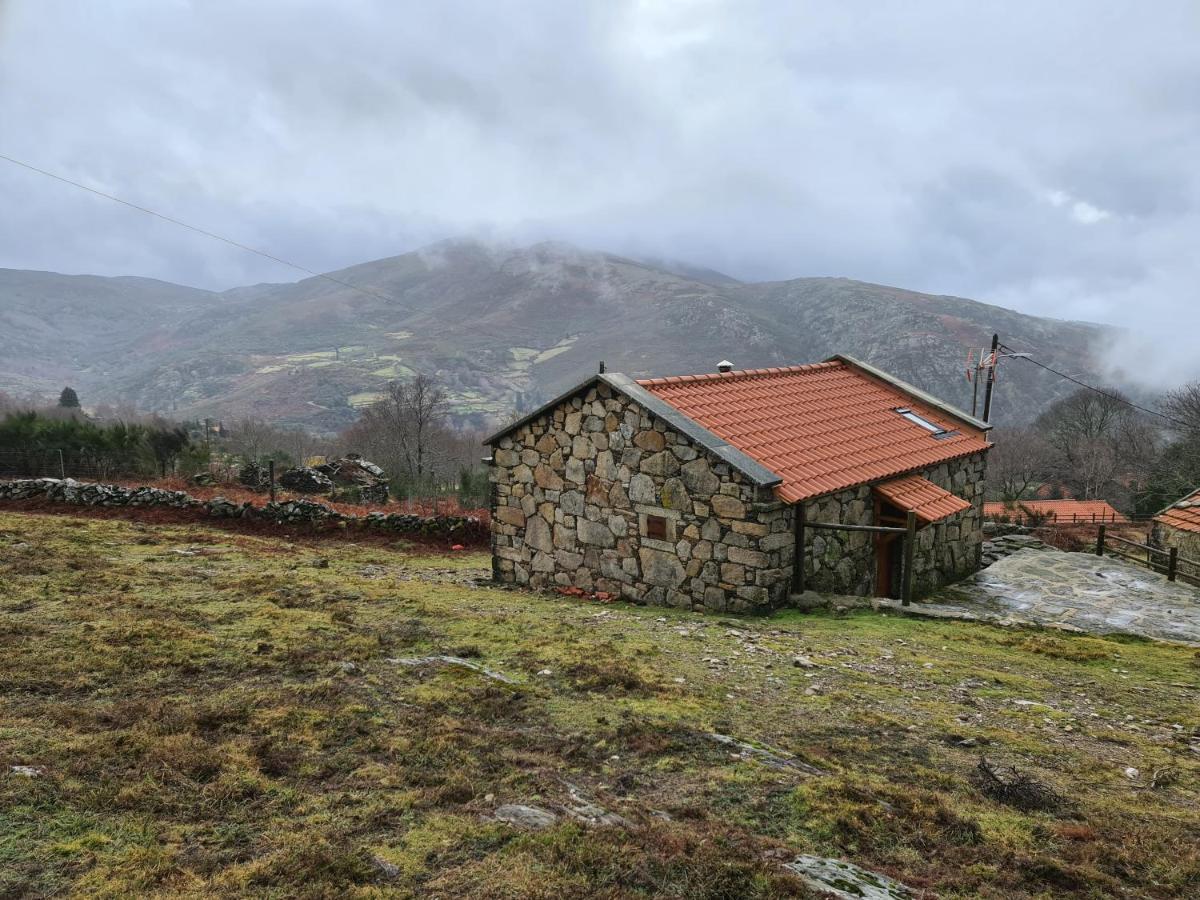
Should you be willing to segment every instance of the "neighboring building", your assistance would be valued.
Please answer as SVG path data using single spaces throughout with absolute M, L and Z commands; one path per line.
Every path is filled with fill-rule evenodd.
M 1200 561 L 1200 488 L 1192 493 L 1163 510 L 1154 517 L 1150 538 L 1151 545 L 1163 550 L 1177 548 L 1179 556 Z
M 914 549 L 915 593 L 923 593 L 977 570 L 980 560 L 987 425 L 864 363 L 839 355 L 816 365 L 721 373 L 635 381 L 620 374 L 598 374 L 486 440 L 491 447 L 493 570 L 495 580 L 538 588 L 558 586 L 609 592 L 635 602 L 726 610 L 767 609 L 787 604 L 791 592 L 797 532 L 803 535 L 805 587 L 824 592 L 893 596 L 899 591 L 902 535 L 820 529 L 814 523 L 903 525 L 908 510 L 914 510 L 921 526 Z M 803 504 L 805 527 L 797 530 L 796 506 Z
M 1071 524 L 1104 523 L 1129 524 L 1129 519 L 1104 500 L 1082 500 L 1065 499 L 1061 500 L 1022 500 L 1014 503 L 990 502 L 984 504 L 984 518 L 1014 522 L 1043 521 L 1049 524 Z

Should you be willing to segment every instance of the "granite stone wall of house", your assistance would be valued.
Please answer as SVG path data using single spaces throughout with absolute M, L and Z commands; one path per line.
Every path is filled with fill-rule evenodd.
M 496 440 L 491 468 L 493 576 L 497 581 L 536 588 L 570 587 L 612 594 L 634 602 L 723 611 L 767 610 L 788 604 L 794 548 L 793 508 L 635 402 L 601 380 Z M 981 560 L 984 453 L 923 470 L 925 478 L 972 503 L 971 509 L 918 531 L 914 591 L 919 596 L 976 571 Z M 877 591 L 876 535 L 813 528 L 806 531 L 805 554 L 806 588 L 821 592 L 871 596 Z M 874 525 L 875 500 L 869 484 L 806 501 L 807 521 Z
M 922 529 L 918 534 L 914 571 L 914 595 L 919 597 L 976 572 L 981 564 L 983 533 L 983 507 L 986 471 L 986 453 L 979 453 L 937 465 L 921 472 L 925 478 L 953 494 L 972 503 L 972 508 Z
M 1193 560 L 1200 560 L 1200 533 L 1186 531 L 1157 521 L 1153 523 L 1148 544 L 1161 550 L 1168 551 L 1173 547 L 1177 549 L 1178 556 Z M 1193 567 L 1189 565 L 1181 565 L 1180 569 L 1187 574 L 1192 574 Z
M 983 536 L 982 523 L 986 454 L 980 453 L 931 467 L 919 473 L 933 483 L 972 503 L 971 509 L 919 529 L 914 555 L 914 596 L 921 596 L 975 572 L 980 565 Z M 868 532 L 841 531 L 808 527 L 805 536 L 805 588 L 818 592 L 870 596 L 875 594 L 877 586 L 876 535 Z M 806 520 L 811 523 L 875 525 L 875 503 L 870 485 L 865 485 L 806 501 Z
M 493 575 L 496 580 L 535 588 L 566 587 L 608 592 L 637 603 L 725 611 L 766 610 L 787 603 L 793 542 L 790 509 L 724 462 L 603 382 L 598 382 L 499 439 L 493 449 L 492 482 Z

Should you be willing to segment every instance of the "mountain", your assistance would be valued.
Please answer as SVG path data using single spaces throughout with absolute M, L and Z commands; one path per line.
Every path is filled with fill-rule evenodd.
M 817 361 L 839 351 L 860 357 L 970 410 L 972 389 L 963 376 L 967 350 L 988 344 L 992 333 L 1050 363 L 1099 380 L 1094 360 L 1113 333 L 1102 326 L 1035 317 L 961 298 L 931 295 L 841 278 L 804 278 L 746 284 L 710 270 L 669 262 L 636 260 L 549 242 L 522 248 L 459 240 L 288 284 L 265 284 L 214 293 L 139 278 L 102 278 L 0 270 L 0 390 L 56 392 L 66 382 L 77 388 L 86 403 L 127 401 L 144 409 L 191 417 L 233 418 L 252 415 L 320 430 L 341 428 L 392 379 L 420 371 L 439 376 L 451 390 L 459 419 L 483 427 L 551 398 L 605 362 L 610 370 L 640 376 L 712 371 L 723 357 L 744 368 Z M 994 419 L 1029 420 L 1072 386 L 1033 366 L 1013 360 L 1001 369 Z

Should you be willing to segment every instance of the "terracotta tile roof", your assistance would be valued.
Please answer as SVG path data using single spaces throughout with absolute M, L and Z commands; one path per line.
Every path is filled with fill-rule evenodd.
M 907 511 L 912 510 L 921 521 L 928 523 L 935 522 L 971 508 L 971 503 L 943 489 L 920 475 L 910 475 L 894 479 L 875 485 L 873 489 L 875 493 L 895 506 Z
M 887 376 L 844 357 L 818 364 L 714 374 L 640 380 L 636 383 L 783 479 L 775 491 L 785 502 L 794 502 L 899 475 L 987 449 L 985 431 L 964 414 L 951 415 L 950 408 L 912 388 L 910 392 L 887 380 Z M 897 408 L 907 409 L 947 432 L 937 436 L 898 413 Z
M 1155 517 L 1153 521 L 1185 531 L 1200 533 L 1200 488 L 1198 490 L 1172 505 Z
M 984 517 L 1006 517 L 1010 518 L 1040 516 L 1048 516 L 1058 523 L 1100 522 L 1119 523 L 1129 523 L 1129 519 L 1104 500 L 1084 500 L 1062 499 L 1060 500 L 1022 500 L 1015 508 L 1002 502 L 989 502 L 984 504 Z

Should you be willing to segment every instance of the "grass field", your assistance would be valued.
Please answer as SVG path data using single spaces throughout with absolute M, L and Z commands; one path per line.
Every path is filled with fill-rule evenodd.
M 377 547 L 295 543 L 204 528 L 0 512 L 0 895 L 367 897 L 809 897 L 780 864 L 801 852 L 845 858 L 944 897 L 1187 897 L 1200 895 L 1200 663 L 1194 650 L 1142 642 L 895 618 L 871 612 L 742 620 L 477 587 L 488 560 L 479 554 L 421 555 Z M 972 778 L 981 754 L 1025 771 L 1062 795 L 1058 808 L 1030 812 L 992 798 Z M 523 831 L 492 818 L 500 804 L 529 804 L 560 813 L 589 803 L 625 818 L 626 824 L 595 826 L 564 815 L 544 830 Z M 824 770 L 816 777 L 716 743 L 714 731 Z M 464 667 L 388 663 L 429 653 L 459 656 L 513 679 L 510 685 Z

